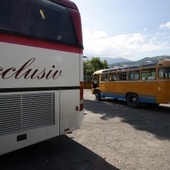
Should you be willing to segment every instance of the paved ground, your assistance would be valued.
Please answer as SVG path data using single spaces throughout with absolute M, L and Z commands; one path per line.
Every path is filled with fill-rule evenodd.
M 137 109 L 129 108 L 125 102 L 121 102 L 119 101 L 115 102 L 112 100 L 104 100 L 100 102 L 94 101 L 94 96 L 90 95 L 89 90 L 86 90 L 85 95 L 85 113 L 86 113 L 83 125 L 81 130 L 75 132 L 69 137 L 73 137 L 75 141 L 80 143 L 103 158 L 109 163 L 115 167 L 122 169 L 137 170 L 135 169 L 170 170 L 170 107 L 148 107 Z
M 35 169 L 78 170 L 112 170 L 116 169 L 129 170 L 170 170 L 170 107 L 163 106 L 142 108 L 138 109 L 129 108 L 124 101 L 105 100 L 98 102 L 94 100 L 94 96 L 90 94 L 90 90 L 85 90 L 85 98 L 84 102 L 85 112 L 85 117 L 81 128 L 71 134 L 61 136 L 21 150 L 5 155 L 0 157 L 0 169 Z

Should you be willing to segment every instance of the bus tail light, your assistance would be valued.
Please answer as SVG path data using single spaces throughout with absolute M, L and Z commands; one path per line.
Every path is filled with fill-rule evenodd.
M 82 111 L 84 106 L 83 103 L 83 83 L 81 83 L 80 88 L 80 108 L 79 106 L 80 110 L 81 111 Z

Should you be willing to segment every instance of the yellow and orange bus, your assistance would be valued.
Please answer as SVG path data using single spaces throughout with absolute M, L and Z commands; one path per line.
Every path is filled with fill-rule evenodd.
M 95 94 L 96 100 L 100 100 L 101 98 L 105 98 L 107 97 L 122 100 L 126 100 L 127 104 L 131 107 L 137 108 L 142 103 L 158 104 L 165 103 L 170 103 L 170 59 L 163 59 L 158 62 L 152 63 L 148 63 L 144 65 L 136 66 L 129 66 L 125 67 L 113 68 L 101 70 L 94 72 L 93 77 L 92 93 Z

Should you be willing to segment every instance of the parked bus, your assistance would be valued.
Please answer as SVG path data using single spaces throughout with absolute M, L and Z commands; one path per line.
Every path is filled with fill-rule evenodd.
M 158 62 L 154 63 L 149 63 L 144 65 L 138 66 L 131 66 L 107 69 L 94 72 L 93 77 L 92 93 L 95 94 L 97 100 L 108 97 L 116 99 L 125 100 L 129 106 L 136 108 L 139 107 L 140 103 L 160 104 L 161 103 L 170 103 L 170 61 L 169 59 L 163 59 Z
M 75 130 L 79 128 L 83 120 L 83 89 L 81 85 L 83 80 L 83 53 L 82 32 L 80 14 L 76 5 L 72 2 L 68 0 L 1 0 L 0 3 L 0 155 L 58 136 Z

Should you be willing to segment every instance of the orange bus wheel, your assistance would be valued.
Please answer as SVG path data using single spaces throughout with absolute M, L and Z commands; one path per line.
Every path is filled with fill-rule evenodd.
M 135 108 L 138 108 L 140 103 L 139 102 L 139 98 L 137 94 L 133 93 L 129 93 L 126 98 L 126 103 L 127 101 L 128 106 Z

